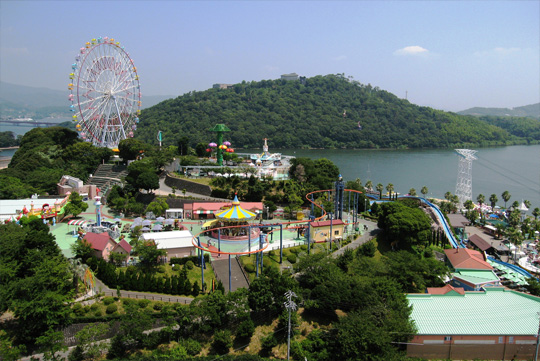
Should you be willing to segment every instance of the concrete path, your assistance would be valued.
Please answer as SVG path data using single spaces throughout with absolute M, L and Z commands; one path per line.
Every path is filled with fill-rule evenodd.
M 377 236 L 382 230 L 377 227 L 377 223 L 369 220 L 360 220 L 360 225 L 366 225 L 369 230 L 363 231 L 362 235 L 358 236 L 357 238 L 347 245 L 343 247 L 332 253 L 332 257 L 337 257 L 344 253 L 346 249 L 355 249 L 366 243 Z
M 226 294 L 230 290 L 234 292 L 235 291 L 240 288 L 249 288 L 249 285 L 239 264 L 235 257 L 231 256 L 230 262 L 231 268 L 231 284 L 229 289 L 229 260 L 228 255 L 220 259 L 212 261 L 212 265 L 217 279 L 223 283 Z

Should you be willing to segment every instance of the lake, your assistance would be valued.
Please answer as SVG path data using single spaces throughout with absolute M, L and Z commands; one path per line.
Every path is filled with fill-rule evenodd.
M 293 155 L 297 157 L 326 158 L 338 165 L 344 180 L 354 180 L 359 177 L 364 185 L 370 179 L 374 185 L 381 183 L 386 187 L 391 182 L 394 186 L 394 191 L 405 194 L 414 187 L 419 195 L 422 186 L 428 186 L 428 197 L 443 198 L 446 191 L 455 194 L 460 156 L 452 149 L 394 150 L 316 150 L 288 149 L 279 151 L 285 155 Z M 478 194 L 484 194 L 487 203 L 491 194 L 496 194 L 499 200 L 496 204 L 504 206 L 501 194 L 508 190 L 512 197 L 507 205 L 509 206 L 515 201 L 529 200 L 532 204 L 532 208 L 540 207 L 540 144 L 529 146 L 517 146 L 482 148 L 477 148 L 476 159 L 472 164 L 472 192 L 475 203 Z

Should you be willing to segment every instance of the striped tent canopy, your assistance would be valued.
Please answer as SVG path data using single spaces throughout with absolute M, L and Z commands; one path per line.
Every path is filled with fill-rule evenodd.
M 70 220 L 68 223 L 68 225 L 83 226 L 84 226 L 89 222 L 86 220 Z
M 245 210 L 241 207 L 236 194 L 235 193 L 235 197 L 230 208 L 216 214 L 216 218 L 227 220 L 248 220 L 253 218 L 257 215 L 249 211 Z

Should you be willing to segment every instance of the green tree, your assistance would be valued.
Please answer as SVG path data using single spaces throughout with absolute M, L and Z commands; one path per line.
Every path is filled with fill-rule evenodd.
M 540 208 L 536 207 L 532 212 L 532 214 L 535 218 L 536 221 L 540 215 Z
M 365 185 L 365 188 L 369 190 L 372 190 L 373 186 L 373 182 L 370 180 L 368 180 Z
M 133 138 L 127 138 L 119 142 L 118 148 L 119 150 L 119 155 L 124 162 L 135 160 L 146 150 L 147 150 L 151 147 L 139 139 Z
M 36 344 L 40 347 L 43 352 L 43 360 L 63 360 L 63 358 L 56 354 L 58 353 L 67 351 L 68 347 L 64 343 L 64 335 L 62 331 L 56 331 L 51 327 L 43 334 L 36 339 Z
M 414 189 L 416 188 L 411 188 L 409 191 L 409 195 L 414 196 L 418 195 L 417 194 L 416 190 Z
M 424 198 L 425 198 L 429 191 L 427 186 L 423 186 L 421 189 L 421 192 Z
M 511 199 L 511 195 L 508 191 L 504 191 L 502 194 L 502 198 L 505 203 L 505 209 L 506 207 L 507 202 Z
M 156 267 L 159 263 L 161 258 L 166 256 L 166 250 L 162 249 L 158 249 L 157 245 L 154 240 L 148 240 L 140 243 L 136 246 L 135 251 L 138 254 L 140 263 L 144 268 L 150 269 Z
M 485 196 L 483 194 L 479 194 L 477 197 L 477 202 L 479 203 L 480 207 L 485 203 Z
M 77 346 L 80 350 L 84 358 L 93 360 L 97 359 L 107 350 L 108 344 L 101 341 L 110 329 L 109 325 L 105 323 L 95 323 L 87 325 L 80 331 L 76 333 L 75 338 L 77 341 Z
M 69 318 L 69 303 L 72 297 L 72 277 L 67 260 L 63 256 L 47 226 L 43 224 L 40 218 L 36 217 L 22 223 L 22 227 L 16 224 L 0 225 L 0 284 L 0 312 L 10 310 L 26 327 L 17 329 L 16 339 L 18 343 L 28 343 L 32 342 L 45 333 L 48 329 L 65 325 Z
M 220 355 L 223 355 L 228 353 L 233 344 L 232 337 L 230 330 L 220 330 L 215 333 L 213 342 L 212 343 L 212 348 L 214 352 Z
M 83 197 L 78 193 L 74 191 L 70 195 L 68 201 L 69 199 L 69 201 L 65 207 L 64 210 L 65 215 L 69 215 L 70 214 L 76 217 L 81 213 L 85 211 L 88 207 L 87 203 L 83 201 Z
M 492 210 L 495 208 L 497 201 L 498 203 L 498 198 L 497 198 L 496 194 L 492 194 L 489 199 Z
M 182 136 L 178 141 L 178 153 L 180 156 L 184 156 L 189 155 L 190 151 L 190 141 L 189 137 L 185 136 Z
M 382 199 L 382 192 L 384 188 L 384 186 L 380 183 L 379 182 L 376 186 L 376 189 L 379 193 L 379 198 Z
M 152 212 L 157 216 L 161 216 L 165 215 L 166 210 L 170 208 L 169 207 L 164 198 L 157 197 L 153 202 L 152 202 L 148 205 L 145 211 L 146 212 Z

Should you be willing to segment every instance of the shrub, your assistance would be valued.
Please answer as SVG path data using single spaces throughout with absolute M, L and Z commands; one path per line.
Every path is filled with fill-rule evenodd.
M 96 311 L 100 309 L 99 304 L 95 303 L 93 303 L 90 307 L 91 311 L 95 312 Z
M 158 265 L 157 272 L 163 274 L 167 271 L 166 270 L 164 265 L 160 265 L 159 267 Z
M 271 267 L 272 265 L 272 261 L 268 258 L 263 258 L 263 266 L 264 268 Z
M 157 311 L 158 311 L 162 310 L 163 306 L 164 306 L 162 302 L 157 302 L 153 305 L 153 309 Z
M 180 340 L 179 343 L 180 344 L 184 347 L 187 352 L 188 355 L 193 356 L 197 355 L 201 352 L 202 348 L 201 344 L 197 341 L 192 339 L 188 339 L 184 340 Z
M 269 250 L 268 255 L 272 257 L 276 256 L 276 252 L 273 250 L 271 251 L 270 252 Z
M 181 266 L 177 264 L 175 264 L 172 266 L 172 270 L 175 272 L 177 272 L 181 270 Z
M 255 330 L 255 326 L 253 322 L 250 318 L 248 318 L 240 323 L 237 329 L 236 334 L 237 337 L 242 339 L 246 339 L 250 338 L 253 334 Z
M 98 308 L 98 309 L 94 311 L 94 315 L 95 317 L 99 317 L 103 316 L 102 310 Z
M 293 254 L 298 254 L 300 250 L 298 247 L 292 247 L 294 248 L 290 248 L 290 253 Z
M 228 330 L 223 330 L 221 331 L 217 331 L 214 336 L 214 339 L 212 343 L 212 347 L 216 353 L 220 354 L 221 355 L 228 353 L 230 348 L 233 344 L 231 336 L 231 332 Z
M 91 308 L 90 305 L 86 305 L 88 306 L 84 306 L 83 311 L 85 314 L 89 312 L 90 312 Z
M 274 346 L 275 347 L 278 343 L 277 339 L 273 333 L 270 334 L 262 338 L 261 343 L 261 345 L 263 353 L 268 354 Z
M 188 270 L 192 270 L 194 267 L 194 262 L 190 260 L 185 263 L 185 266 Z
M 305 245 L 301 245 L 300 248 L 301 250 L 306 251 L 308 247 L 306 246 L 308 245 L 303 244 Z
M 284 257 L 288 257 L 291 253 L 290 249 L 284 249 L 282 252 Z
M 72 309 L 73 313 L 77 316 L 80 316 L 84 314 L 84 310 L 83 306 L 79 303 L 77 303 L 73 305 Z
M 142 299 L 138 300 L 138 306 L 142 309 L 146 308 L 150 303 L 150 301 L 146 299 Z
M 114 298 L 112 297 L 106 297 L 103 299 L 103 303 L 108 306 L 109 305 L 113 303 L 114 303 Z
M 255 271 L 255 265 L 251 264 L 247 264 L 243 266 L 245 267 L 244 268 L 246 272 L 250 273 L 254 273 Z
M 131 305 L 135 303 L 136 301 L 132 299 L 126 298 L 124 298 L 123 300 L 122 298 L 122 302 L 124 306 Z
M 291 264 L 295 264 L 297 260 L 297 256 L 294 254 L 289 254 L 291 255 L 287 256 L 287 261 L 291 263 Z
M 118 309 L 117 305 L 113 303 L 114 304 L 109 304 L 106 309 L 106 313 L 109 314 L 111 314 L 117 311 Z

